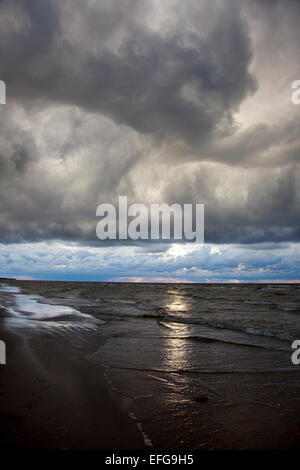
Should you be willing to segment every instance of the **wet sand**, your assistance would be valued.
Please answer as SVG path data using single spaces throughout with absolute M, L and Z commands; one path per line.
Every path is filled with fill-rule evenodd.
M 174 318 L 165 325 L 169 313 L 162 319 L 160 307 L 156 309 L 158 317 L 152 317 L 153 308 L 147 300 L 166 296 L 170 305 L 176 304 L 176 311 L 180 313 L 180 298 L 188 295 L 178 287 L 106 285 L 98 284 L 4 281 L 20 288 L 23 294 L 43 295 L 42 302 L 49 302 L 60 312 L 58 305 L 68 305 L 87 315 L 80 322 L 76 311 L 55 318 L 42 309 L 40 316 L 20 312 L 21 317 L 14 318 L 10 310 L 13 296 L 2 292 L 2 308 L 0 312 L 0 338 L 7 343 L 7 364 L 0 367 L 0 443 L 1 448 L 32 449 L 148 449 L 159 450 L 234 449 L 296 449 L 300 447 L 300 368 L 291 366 L 289 342 L 281 339 L 249 335 L 229 329 L 209 329 L 204 325 L 175 323 Z M 295 321 L 296 333 L 299 323 L 295 310 L 286 322 L 292 327 Z M 288 308 L 292 297 L 297 302 L 297 293 L 288 294 Z M 232 292 L 227 296 L 232 310 Z
M 7 364 L 0 367 L 0 448 L 42 449 L 145 449 L 144 442 L 134 423 L 128 417 L 128 404 L 107 387 L 102 370 L 83 360 L 78 353 L 65 342 L 59 341 L 46 342 L 42 340 L 31 342 L 3 328 L 3 319 L 0 323 L 0 338 L 5 341 L 7 349 Z

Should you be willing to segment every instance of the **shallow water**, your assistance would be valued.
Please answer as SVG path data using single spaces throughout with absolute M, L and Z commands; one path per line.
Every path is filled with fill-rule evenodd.
M 96 319 L 91 315 L 83 313 L 71 307 L 63 305 L 55 305 L 47 303 L 46 299 L 38 295 L 22 294 L 18 287 L 1 285 L 0 288 L 0 292 L 6 292 L 14 294 L 12 305 L 9 309 L 9 313 L 17 320 L 26 327 L 30 322 L 35 320 L 47 322 L 55 322 L 58 327 L 61 323 L 66 323 L 77 321 L 82 322 L 105 323 Z
M 240 409 L 234 417 L 236 429 L 235 438 L 242 441 L 238 448 L 247 447 L 249 427 L 264 426 L 258 422 L 265 419 L 269 423 L 284 423 L 286 430 L 299 415 L 299 393 L 298 368 L 291 363 L 291 341 L 300 338 L 300 290 L 298 285 L 183 285 L 88 283 L 20 282 L 22 293 L 17 286 L 2 286 L 0 290 L 1 303 L 5 311 L 5 320 L 8 327 L 29 338 L 52 337 L 67 339 L 80 349 L 86 361 L 105 369 L 105 377 L 109 386 L 116 392 L 132 402 L 131 410 L 149 442 L 158 432 L 172 448 L 168 435 L 174 435 L 188 446 L 223 448 L 232 434 L 223 437 L 231 409 Z M 203 443 L 196 441 L 200 426 L 206 426 L 208 439 Z M 249 422 L 244 430 L 239 430 L 241 416 Z M 274 442 L 280 439 L 280 432 L 274 430 Z
M 39 294 L 22 293 L 17 286 L 2 285 L 0 291 L 8 303 L 2 305 L 8 313 L 7 324 L 14 328 L 56 331 L 62 327 L 66 333 L 75 329 L 83 332 L 92 329 L 108 341 L 89 358 L 108 367 L 124 367 L 136 369 L 149 369 L 169 371 L 217 372 L 238 371 L 284 370 L 293 368 L 290 360 L 291 342 L 300 337 L 300 303 L 298 286 L 242 286 L 193 285 L 183 286 L 149 285 L 135 286 L 128 284 L 115 285 L 107 283 L 99 284 L 95 293 L 95 284 L 87 285 L 79 284 L 81 290 L 63 289 L 69 283 L 61 283 L 56 290 L 57 283 L 53 283 L 51 297 L 46 298 Z

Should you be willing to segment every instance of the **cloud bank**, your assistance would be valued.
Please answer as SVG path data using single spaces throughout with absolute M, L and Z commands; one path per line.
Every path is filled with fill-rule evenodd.
M 1 78 L 7 84 L 7 104 L 0 109 L 0 242 L 4 244 L 19 243 L 41 243 L 57 240 L 63 243 L 77 242 L 83 247 L 100 246 L 95 231 L 97 220 L 95 214 L 98 204 L 105 202 L 117 203 L 118 195 L 128 195 L 129 202 L 154 203 L 205 203 L 205 240 L 213 244 L 296 243 L 300 241 L 299 107 L 291 103 L 291 82 L 300 78 L 298 55 L 300 2 L 266 1 L 170 0 L 130 0 L 102 2 L 91 0 L 44 0 L 12 0 L 0 2 L 0 34 Z M 146 242 L 145 254 L 150 246 Z

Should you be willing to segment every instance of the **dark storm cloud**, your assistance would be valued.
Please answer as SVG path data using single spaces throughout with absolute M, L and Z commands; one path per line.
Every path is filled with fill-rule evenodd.
M 95 212 L 98 203 L 105 201 L 115 202 L 116 194 L 123 190 L 120 186 L 122 179 L 139 156 L 139 150 L 130 143 L 132 136 L 124 129 L 119 129 L 105 121 L 99 126 L 98 120 L 86 121 L 81 114 L 68 109 L 60 113 L 54 112 L 54 117 L 50 119 L 50 125 L 39 131 L 47 133 L 42 146 L 37 137 L 35 126 L 43 112 L 39 112 L 30 128 L 24 129 L 24 118 L 18 120 L 14 117 L 15 109 L 8 106 L 3 109 L 0 121 L 2 132 L 0 138 L 0 224 L 1 242 L 7 243 L 51 239 L 72 240 L 80 242 L 96 243 L 95 230 L 96 219 Z M 31 122 L 32 114 L 25 116 Z M 57 134 L 63 129 L 63 138 Z M 53 142 L 52 135 L 57 138 Z M 86 150 L 86 142 L 90 143 Z
M 268 241 L 281 242 L 287 240 L 299 241 L 300 229 L 300 207 L 299 203 L 300 171 L 299 166 L 289 165 L 281 169 L 269 169 L 267 173 L 262 172 L 260 168 L 239 170 L 234 175 L 232 168 L 228 168 L 224 165 L 216 165 L 198 170 L 183 170 L 172 177 L 164 192 L 165 200 L 170 204 L 179 201 L 186 203 L 202 201 L 205 205 L 205 242 L 229 243 L 233 240 L 237 243 L 252 243 Z M 193 177 L 188 177 L 187 173 L 193 172 Z
M 185 2 L 167 0 L 163 3 L 143 0 L 102 1 L 66 0 L 13 0 L 0 2 L 0 78 L 7 82 L 8 104 L 0 109 L 0 241 L 4 243 L 56 239 L 95 244 L 96 208 L 100 202 L 116 202 L 118 194 L 127 194 L 131 202 L 206 203 L 205 241 L 225 243 L 300 240 L 299 114 L 290 101 L 290 83 L 295 78 L 299 35 L 297 19 L 300 14 L 299 2 L 277 2 L 192 0 Z M 146 248 L 151 252 L 166 250 L 164 244 Z M 235 114 L 247 103 L 240 123 Z M 281 108 L 278 98 L 288 103 Z M 251 109 L 251 100 L 260 97 Z
M 240 132 L 229 140 L 224 139 L 215 146 L 212 145 L 209 151 L 213 157 L 211 159 L 228 165 L 246 167 L 252 167 L 256 166 L 265 167 L 281 167 L 289 164 L 300 163 L 300 146 L 299 125 L 297 120 L 289 119 L 284 119 L 278 124 L 272 125 L 263 122 L 250 126 L 245 130 Z
M 0 122 L 2 134 L 0 137 L 0 180 L 12 178 L 16 175 L 22 175 L 26 172 L 28 167 L 36 158 L 36 148 L 34 139 L 31 133 L 5 122 L 5 121 L 1 115 Z
M 9 85 L 11 97 L 20 100 L 31 98 L 76 104 L 88 110 L 109 116 L 117 122 L 129 125 L 139 132 L 153 135 L 160 139 L 182 139 L 191 144 L 198 144 L 208 139 L 219 125 L 231 125 L 232 113 L 248 93 L 255 89 L 255 81 L 248 69 L 251 59 L 251 48 L 245 23 L 241 18 L 238 8 L 231 2 L 215 9 L 216 18 L 212 21 L 206 36 L 202 36 L 202 31 L 188 31 L 195 26 L 193 17 L 188 17 L 188 25 L 181 29 L 181 23 L 164 35 L 146 26 L 144 19 L 150 6 L 149 2 L 126 1 L 124 9 L 123 2 L 110 2 L 110 9 L 105 2 L 90 5 L 84 1 L 60 2 L 31 0 L 19 1 L 3 4 L 0 9 L 9 10 L 18 18 L 19 24 L 15 31 L 0 31 L 0 51 L 4 78 Z M 122 28 L 124 36 L 114 50 L 110 49 L 116 35 Z M 72 35 L 68 32 L 73 19 L 74 21 Z M 193 1 L 190 7 L 195 8 Z

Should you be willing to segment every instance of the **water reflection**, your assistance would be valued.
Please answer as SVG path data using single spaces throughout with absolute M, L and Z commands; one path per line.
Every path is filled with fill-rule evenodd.
M 166 328 L 166 334 L 164 337 L 164 343 L 162 351 L 162 363 L 164 370 L 186 370 L 190 369 L 191 360 L 190 355 L 191 354 L 188 337 L 190 336 L 190 327 L 186 324 L 174 323 L 171 328 Z M 188 305 L 186 301 L 182 296 L 174 295 L 167 301 L 164 308 L 171 316 L 176 314 L 176 318 L 182 316 L 187 317 L 189 316 L 188 309 Z
M 188 317 L 188 308 L 190 307 L 189 303 L 186 298 L 180 295 L 174 295 L 167 299 L 165 303 L 164 307 L 167 312 L 174 313 L 185 313 Z
M 64 328 L 71 326 L 83 324 L 87 327 L 91 325 L 106 323 L 101 320 L 95 318 L 89 314 L 83 313 L 69 306 L 48 304 L 42 296 L 27 294 L 21 294 L 18 287 L 3 285 L 0 286 L 0 292 L 12 294 L 13 302 L 9 298 L 9 305 L 7 299 L 3 306 L 10 316 L 5 318 L 7 326 L 26 328 L 41 328 L 44 330 L 48 328 L 53 329 L 59 327 Z
M 67 306 L 59 305 L 53 305 L 45 303 L 42 297 L 25 294 L 17 294 L 15 296 L 16 304 L 15 311 L 18 316 L 22 316 L 29 317 L 36 320 L 51 320 L 68 319 L 69 315 L 73 317 L 78 315 L 82 318 L 91 318 L 91 316 L 80 312 L 73 308 Z
M 0 292 L 5 292 L 16 293 L 20 292 L 19 288 L 14 286 L 10 286 L 2 284 L 0 286 Z

